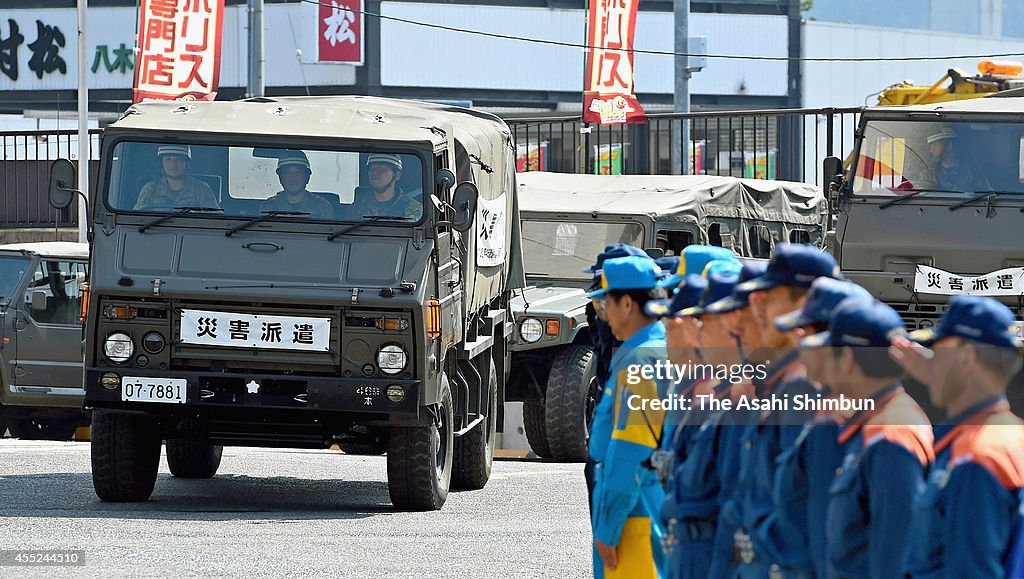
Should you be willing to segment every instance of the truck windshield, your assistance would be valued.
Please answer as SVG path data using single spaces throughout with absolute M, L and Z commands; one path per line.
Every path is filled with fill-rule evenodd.
M 156 213 L 159 221 L 150 226 L 167 221 L 158 217 L 169 215 L 220 219 L 264 217 L 273 220 L 359 221 L 371 216 L 403 216 L 394 223 L 407 224 L 420 221 L 423 215 L 423 187 L 425 176 L 421 160 L 414 154 L 395 152 L 344 151 L 121 141 L 114 147 L 109 174 L 111 178 L 106 193 L 106 203 L 114 211 Z
M 31 261 L 27 258 L 15 256 L 0 256 L 0 302 L 10 298 L 18 286 Z
M 538 275 L 553 278 L 588 280 L 593 276 L 582 271 L 594 263 L 596 257 L 608 244 L 621 243 L 642 246 L 644 237 L 643 226 L 639 223 L 561 222 L 524 220 L 522 224 L 522 234 L 523 254 L 527 275 Z
M 867 122 L 853 173 L 853 193 L 863 195 L 899 196 L 918 191 L 946 197 L 963 198 L 991 192 L 1007 194 L 1024 193 L 1024 125 L 999 122 L 941 121 L 878 121 Z

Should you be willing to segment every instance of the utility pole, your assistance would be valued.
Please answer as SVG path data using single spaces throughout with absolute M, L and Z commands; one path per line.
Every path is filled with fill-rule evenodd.
M 79 188 L 85 199 L 89 199 L 89 173 L 90 151 L 88 120 L 88 99 L 86 53 L 86 12 L 88 0 L 78 0 L 77 5 L 78 35 L 78 139 L 79 150 L 78 179 Z M 86 204 L 83 200 L 78 200 L 78 242 L 87 242 L 88 218 Z
M 247 4 L 249 33 L 248 40 L 248 64 L 247 97 L 249 98 L 265 96 L 264 79 L 264 70 L 265 58 L 263 44 L 263 0 L 248 0 Z
M 674 59 L 674 109 L 676 113 L 689 113 L 690 107 L 689 80 L 690 76 L 689 59 L 687 55 L 689 51 L 689 38 L 688 21 L 690 10 L 690 0 L 674 0 L 674 51 L 676 55 Z M 679 154 L 673 158 L 673 174 L 689 174 L 690 161 L 689 126 L 689 121 L 674 121 L 674 132 L 679 138 Z

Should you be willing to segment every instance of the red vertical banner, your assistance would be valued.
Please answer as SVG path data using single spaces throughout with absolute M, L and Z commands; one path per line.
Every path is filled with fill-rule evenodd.
M 220 60 L 224 11 L 224 0 L 140 0 L 138 40 L 133 97 L 134 103 L 146 100 L 214 100 L 219 86 Z
M 588 19 L 588 50 L 586 63 L 583 116 L 583 121 L 598 123 L 603 125 L 646 122 L 645 112 L 634 94 L 633 75 L 633 45 L 639 0 L 590 0 Z
M 317 9 L 318 43 L 318 62 L 335 62 L 362 65 L 364 60 L 363 49 L 363 0 L 321 0 Z

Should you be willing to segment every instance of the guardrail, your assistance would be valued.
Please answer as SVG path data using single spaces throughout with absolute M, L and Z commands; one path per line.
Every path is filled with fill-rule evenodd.
M 50 163 L 57 158 L 78 159 L 78 133 L 74 130 L 40 130 L 36 131 L 0 131 L 0 228 L 31 227 L 72 227 L 77 225 L 78 198 L 66 209 L 58 211 L 49 206 L 47 196 Z M 91 129 L 89 133 L 90 141 L 90 191 L 94 190 L 98 165 L 100 129 Z
M 854 133 L 862 108 L 824 108 L 649 114 L 647 124 L 604 126 L 582 124 L 580 117 L 569 116 L 536 118 L 507 119 L 518 147 L 519 171 L 542 170 L 557 172 L 610 174 L 673 174 L 682 164 L 682 130 L 688 128 L 690 145 L 690 173 L 787 180 L 821 184 L 820 167 L 822 158 L 829 155 L 844 157 L 852 150 Z

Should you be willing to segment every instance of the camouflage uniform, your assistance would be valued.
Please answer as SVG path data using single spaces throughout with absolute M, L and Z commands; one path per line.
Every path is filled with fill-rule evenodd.
M 365 216 L 381 215 L 406 217 L 413 221 L 418 221 L 422 215 L 422 207 L 421 203 L 404 192 L 399 192 L 390 202 L 377 202 L 372 194 L 363 195 L 356 199 L 349 211 L 349 219 L 359 219 Z
M 309 217 L 316 219 L 334 219 L 334 209 L 329 202 L 322 198 L 307 191 L 304 192 L 303 199 L 297 203 L 293 203 L 288 200 L 285 192 L 281 191 L 264 201 L 261 205 L 260 212 L 279 211 L 299 211 L 309 213 Z
M 171 191 L 166 178 L 150 182 L 143 186 L 134 209 L 144 209 L 156 206 L 185 207 L 209 207 L 214 208 L 219 207 L 216 197 L 210 187 L 204 182 L 192 177 L 185 177 L 185 185 L 180 191 Z

